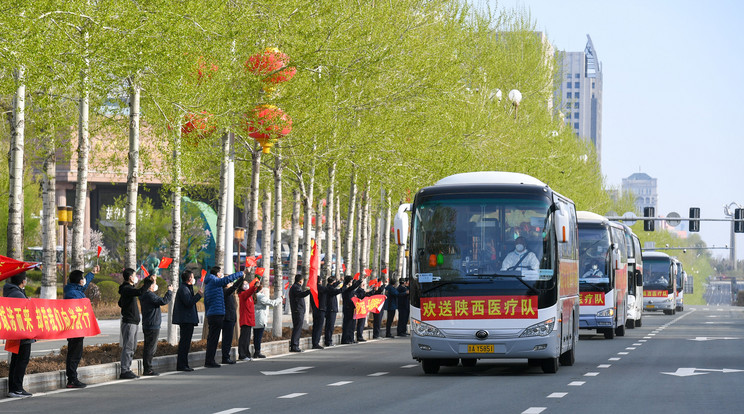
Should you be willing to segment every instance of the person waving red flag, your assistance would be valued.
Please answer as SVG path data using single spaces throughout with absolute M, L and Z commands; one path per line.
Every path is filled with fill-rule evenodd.
M 319 256 L 317 252 L 317 244 L 314 239 L 312 242 L 312 251 L 311 255 L 309 272 L 308 281 L 308 286 L 310 289 L 312 297 L 316 307 L 319 308 L 318 289 L 317 283 L 318 285 L 319 264 L 320 260 Z

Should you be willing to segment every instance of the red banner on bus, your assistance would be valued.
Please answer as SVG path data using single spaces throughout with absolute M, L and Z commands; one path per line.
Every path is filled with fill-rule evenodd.
M 466 297 L 447 297 L 421 298 L 421 320 L 477 319 L 538 319 L 537 296 L 468 296 Z
M 580 306 L 601 306 L 605 305 L 605 294 L 601 292 L 580 292 Z
M 9 298 L 2 297 L 0 301 L 0 339 L 12 340 L 27 339 L 58 339 L 95 336 L 99 334 L 100 330 L 89 299 L 31 299 Z
M 666 290 L 644 290 L 643 295 L 645 297 L 667 297 L 668 295 L 668 291 Z

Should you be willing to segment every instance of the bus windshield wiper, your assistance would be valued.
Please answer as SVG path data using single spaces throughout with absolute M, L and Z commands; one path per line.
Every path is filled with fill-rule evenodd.
M 422 292 L 423 293 L 427 293 L 431 291 L 439 288 L 446 285 L 453 284 L 473 284 L 488 283 L 488 281 L 482 280 L 464 280 L 460 279 L 462 280 L 450 281 L 444 281 L 435 285 L 430 287 Z
M 580 279 L 580 284 L 590 285 L 596 289 L 604 291 L 604 288 L 603 288 L 596 284 L 589 282 L 581 280 Z

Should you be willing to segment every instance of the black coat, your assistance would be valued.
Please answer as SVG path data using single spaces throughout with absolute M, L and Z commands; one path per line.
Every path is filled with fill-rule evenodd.
M 172 297 L 172 292 L 168 290 L 162 298 L 152 291 L 148 291 L 139 297 L 142 315 L 142 325 L 143 329 L 154 330 L 159 330 L 161 326 L 161 312 L 160 307 L 169 303 Z
M 141 287 L 137 288 L 127 282 L 122 283 L 119 288 L 120 299 L 119 299 L 118 304 L 121 309 L 122 323 L 139 324 L 140 320 L 140 311 L 135 300 L 138 297 L 148 291 L 153 282 L 148 276 L 144 281 Z
M 341 282 L 337 280 L 334 284 L 330 285 L 326 285 L 325 301 L 321 302 L 321 307 L 323 307 L 326 312 L 338 312 L 338 301 L 336 297 L 338 295 L 343 291 L 339 286 Z
M 298 281 L 290 287 L 289 292 L 290 307 L 293 314 L 304 315 L 306 310 L 304 298 L 308 296 L 312 292 L 308 289 L 303 291 L 301 285 Z
M 409 299 L 409 288 L 403 285 L 399 285 L 398 290 L 397 304 L 400 312 L 405 314 L 409 310 L 408 308 L 410 304 Z
M 173 324 L 189 324 L 198 325 L 199 323 L 199 319 L 196 304 L 201 298 L 203 296 L 199 293 L 194 294 L 192 285 L 181 284 L 178 289 L 175 300 L 173 310 Z
M 354 280 L 352 284 L 346 287 L 342 288 L 342 306 L 343 312 L 349 312 L 353 313 L 355 308 L 354 303 L 352 299 L 355 295 L 355 293 L 358 287 L 361 286 L 362 280 Z
M 3 297 L 14 298 L 28 299 L 25 293 L 25 291 L 18 286 L 11 283 L 9 279 L 3 287 Z M 32 339 L 23 339 L 19 341 L 22 345 L 34 343 L 36 341 Z
M 234 292 L 243 284 L 244 277 L 239 277 L 233 284 L 230 288 L 223 288 L 224 292 L 225 306 L 225 315 L 224 320 L 231 322 L 237 322 L 237 304 Z

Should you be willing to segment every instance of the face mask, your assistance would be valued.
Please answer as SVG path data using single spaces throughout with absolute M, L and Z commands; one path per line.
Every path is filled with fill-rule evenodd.
M 135 285 L 137 284 L 139 280 L 137 276 L 133 276 L 132 278 L 134 286 Z
M 516 251 L 520 253 L 524 251 L 525 248 L 524 245 L 520 244 L 516 244 L 515 249 Z
M 157 292 L 158 288 L 157 284 L 153 284 L 153 288 L 151 289 L 153 293 Z
M 248 290 L 249 288 L 249 284 L 247 283 L 243 283 L 243 287 L 242 285 L 243 290 Z

